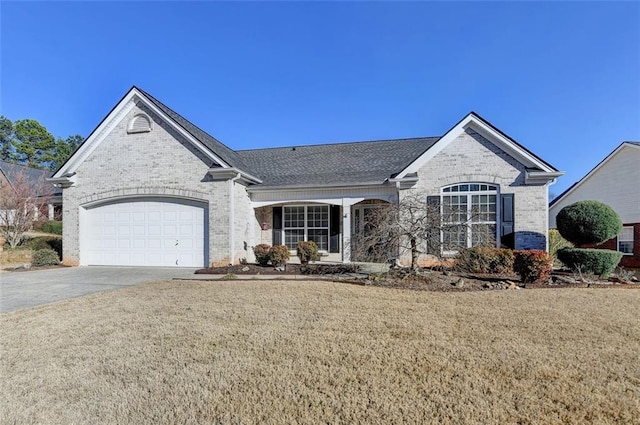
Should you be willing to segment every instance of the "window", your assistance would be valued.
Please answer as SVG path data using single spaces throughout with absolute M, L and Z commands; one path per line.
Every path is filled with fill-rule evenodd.
M 444 251 L 453 252 L 460 248 L 482 245 L 496 245 L 497 225 L 497 195 L 498 189 L 496 185 L 480 183 L 467 183 L 450 186 L 442 189 L 441 199 L 443 224 L 442 239 Z
M 634 235 L 634 226 L 624 226 L 621 231 L 618 235 L 617 240 L 617 250 L 627 255 L 633 255 Z
M 329 206 L 324 206 L 287 206 L 283 208 L 284 221 L 283 219 L 284 243 L 289 249 L 296 249 L 297 243 L 305 240 L 314 241 L 320 250 L 329 251 Z

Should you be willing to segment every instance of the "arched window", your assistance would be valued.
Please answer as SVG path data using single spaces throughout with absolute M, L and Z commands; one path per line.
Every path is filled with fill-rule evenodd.
M 150 132 L 152 129 L 152 122 L 150 118 L 145 114 L 136 114 L 129 122 L 127 128 L 127 133 L 131 134 L 133 133 L 137 133 Z
M 443 226 L 442 236 L 443 252 L 454 252 L 462 248 L 484 245 L 497 246 L 498 226 L 498 212 L 499 186 L 491 184 L 474 182 L 453 185 L 442 188 L 441 195 L 441 208 Z

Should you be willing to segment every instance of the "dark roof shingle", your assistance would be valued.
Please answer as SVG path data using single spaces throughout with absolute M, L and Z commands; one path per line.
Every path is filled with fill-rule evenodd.
M 380 184 L 401 171 L 435 143 L 440 137 L 430 137 L 426 138 L 417 138 L 314 145 L 246 150 L 237 151 L 237 153 L 256 176 L 264 181 L 259 187 L 286 187 L 341 186 L 369 184 Z
M 51 177 L 52 172 L 45 170 L 12 163 L 0 160 L 0 171 L 14 188 L 18 185 L 20 180 L 24 179 L 30 185 L 39 192 L 46 191 L 52 191 L 45 193 L 37 193 L 38 196 L 61 195 L 62 191 L 44 180 L 46 177 Z

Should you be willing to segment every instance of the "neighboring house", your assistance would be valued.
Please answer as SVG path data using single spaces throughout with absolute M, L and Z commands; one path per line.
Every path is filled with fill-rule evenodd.
M 62 211 L 62 190 L 53 186 L 53 185 L 45 180 L 53 174 L 49 171 L 12 163 L 0 160 L 0 187 L 5 188 L 21 196 L 25 195 L 34 197 L 39 208 L 39 212 L 44 215 L 50 220 L 59 219 Z M 0 202 L 0 208 L 3 208 L 3 202 Z M 1 216 L 8 217 L 6 214 Z
M 623 229 L 618 236 L 600 245 L 601 248 L 622 251 L 624 255 L 619 265 L 626 267 L 640 267 L 640 142 L 623 142 L 610 154 L 581 179 L 552 201 L 549 208 L 549 220 L 550 228 L 556 228 L 556 216 L 564 207 L 582 200 L 596 200 L 611 206 L 619 215 L 623 223 Z
M 495 233 L 495 238 L 520 249 L 546 249 L 548 184 L 563 174 L 474 113 L 470 113 L 440 137 L 419 138 L 233 151 L 144 91 L 133 86 L 64 165 L 50 179 L 64 188 L 63 262 L 69 265 L 131 265 L 186 266 L 224 265 L 253 259 L 252 247 L 260 243 L 288 245 L 293 251 L 298 240 L 315 240 L 327 261 L 352 261 L 352 238 L 363 231 L 363 221 L 369 209 L 381 204 L 396 203 L 408 193 L 422 192 L 462 209 L 484 208 L 487 212 L 481 224 Z M 457 236 L 465 244 L 473 244 L 473 225 Z

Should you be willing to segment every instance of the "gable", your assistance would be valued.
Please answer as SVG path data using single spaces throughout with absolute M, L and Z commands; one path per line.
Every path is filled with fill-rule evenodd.
M 78 168 L 109 135 L 117 126 L 122 125 L 123 119 L 131 120 L 130 112 L 136 108 L 143 109 L 155 116 L 156 121 L 160 121 L 170 128 L 185 141 L 190 144 L 209 160 L 212 166 L 223 168 L 231 168 L 235 166 L 231 161 L 241 162 L 230 149 L 219 142 L 149 95 L 134 86 L 116 105 L 94 130 L 81 146 L 74 153 L 55 173 L 52 180 L 57 183 L 73 184 L 71 177 L 77 172 Z
M 517 161 L 527 170 L 525 174 L 525 184 L 544 184 L 555 179 L 563 174 L 495 127 L 475 113 L 471 112 L 454 126 L 429 149 L 417 158 L 396 176 L 399 180 L 415 174 L 461 135 L 467 132 L 473 132 L 477 133 L 494 145 L 501 151 L 506 153 Z
M 186 186 L 203 181 L 214 163 L 210 157 L 204 154 L 165 121 L 141 103 L 132 108 L 104 137 L 101 143 L 95 146 L 77 168 L 76 185 L 82 187 L 90 181 L 97 191 L 107 191 L 114 187 L 144 186 L 151 182 L 155 185 L 168 185 L 180 182 Z M 143 116 L 150 118 L 151 131 L 131 131 L 131 121 Z
M 555 227 L 555 218 L 561 209 L 573 203 L 584 200 L 596 200 L 610 205 L 620 216 L 624 223 L 631 223 L 640 222 L 640 192 L 637 188 L 640 183 L 640 144 L 629 142 L 624 142 L 581 179 L 550 203 L 550 226 Z

